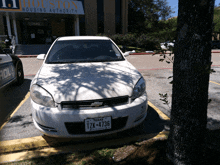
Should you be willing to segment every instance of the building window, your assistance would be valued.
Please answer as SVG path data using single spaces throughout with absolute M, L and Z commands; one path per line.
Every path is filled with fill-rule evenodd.
M 115 21 L 116 35 L 117 33 L 122 34 L 122 15 L 121 17 L 122 13 L 121 11 L 122 5 L 122 0 L 115 0 Z
M 104 33 L 104 5 L 103 0 L 97 0 L 97 13 L 98 27 L 98 33 Z
M 80 15 L 79 18 L 80 34 L 81 35 L 86 35 L 85 22 L 85 15 Z

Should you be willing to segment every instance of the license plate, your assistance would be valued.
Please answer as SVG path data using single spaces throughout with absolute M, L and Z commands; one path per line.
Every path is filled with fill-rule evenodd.
M 97 131 L 102 130 L 111 129 L 111 117 L 103 117 L 101 118 L 97 118 L 85 119 L 85 131 L 88 132 Z

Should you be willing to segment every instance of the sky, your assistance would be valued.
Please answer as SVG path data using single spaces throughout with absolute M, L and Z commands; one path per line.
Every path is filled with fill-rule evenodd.
M 172 14 L 171 17 L 174 17 L 178 15 L 178 0 L 167 0 L 168 4 L 168 6 L 171 6 L 172 11 L 176 12 Z M 220 2 L 220 0 L 215 0 L 215 5 L 218 5 Z

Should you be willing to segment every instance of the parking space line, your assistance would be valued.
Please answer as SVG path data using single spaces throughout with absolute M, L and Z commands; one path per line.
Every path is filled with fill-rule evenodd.
M 170 120 L 170 118 L 161 111 L 155 106 L 150 102 L 148 100 L 148 105 L 152 107 L 159 115 L 160 116 L 165 120 Z
M 16 108 L 16 109 L 8 114 L 6 118 L 6 122 L 3 123 L 1 127 L 0 125 L 0 130 L 6 125 L 9 120 L 16 112 L 23 104 L 30 96 L 30 92 L 28 92 L 25 97 Z
M 210 82 L 215 84 L 220 85 L 220 84 L 213 81 L 210 81 Z
M 35 136 L 37 137 L 25 138 L 21 139 L 17 139 L 5 141 L 0 141 L 0 154 L 5 153 L 13 152 L 18 151 L 26 150 L 35 148 L 44 147 L 49 147 L 49 145 L 51 141 L 47 141 L 42 137 L 44 136 Z

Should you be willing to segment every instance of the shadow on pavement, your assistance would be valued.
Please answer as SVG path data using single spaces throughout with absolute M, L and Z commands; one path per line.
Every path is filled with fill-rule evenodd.
M 12 113 L 14 112 L 14 111 L 21 102 L 25 97 L 29 90 L 31 81 L 30 79 L 25 79 L 23 84 L 19 86 L 17 86 L 13 84 L 7 87 L 2 91 L 1 90 L 0 97 L 0 110 L 1 108 L 0 115 L 0 128 L 4 122 L 7 121 L 7 117 Z M 22 116 L 17 116 L 13 118 L 13 117 L 8 121 L 12 122 L 15 122 L 21 120 L 22 120 Z

